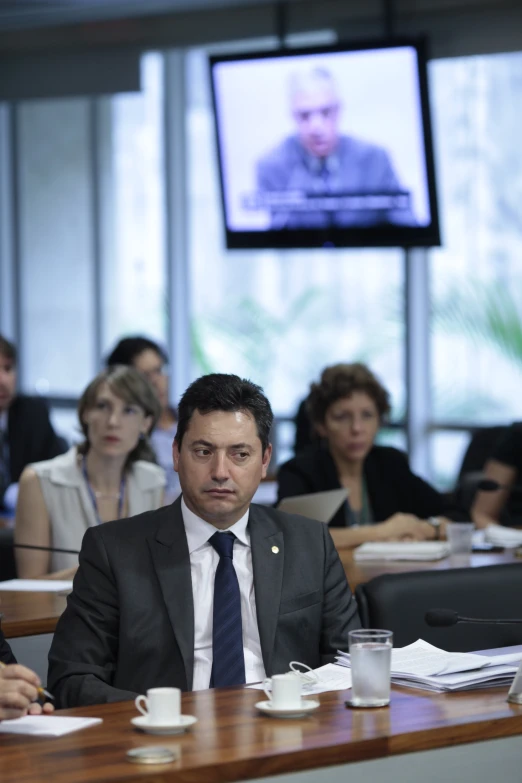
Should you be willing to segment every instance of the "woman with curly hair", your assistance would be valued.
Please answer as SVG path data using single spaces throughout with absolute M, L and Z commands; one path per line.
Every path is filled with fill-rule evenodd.
M 340 488 L 348 489 L 348 499 L 330 522 L 331 527 L 346 528 L 336 534 L 336 543 L 346 546 L 357 546 L 363 542 L 407 539 L 420 540 L 441 538 L 445 523 L 438 518 L 443 509 L 443 498 L 435 489 L 411 471 L 405 454 L 394 448 L 374 445 L 378 430 L 390 410 L 389 394 L 369 369 L 361 363 L 331 365 L 324 370 L 318 383 L 312 383 L 307 402 L 308 412 L 321 442 L 309 446 L 280 467 L 278 474 L 279 500 L 288 497 Z

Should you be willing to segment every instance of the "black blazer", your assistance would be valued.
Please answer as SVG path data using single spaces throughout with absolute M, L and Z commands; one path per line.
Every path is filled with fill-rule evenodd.
M 16 663 L 16 660 L 8 643 L 4 635 L 2 630 L 0 628 L 0 662 L 5 664 L 9 664 Z
M 194 616 L 189 553 L 179 498 L 172 506 L 88 529 L 84 536 L 78 569 L 65 611 L 58 623 L 49 655 L 48 685 L 62 708 L 130 699 L 152 687 L 167 686 L 192 689 L 194 657 Z M 262 506 L 251 505 L 249 522 L 258 626 L 266 675 L 288 671 L 290 661 L 299 660 L 313 668 L 333 660 L 337 649 L 347 650 L 348 630 L 360 627 L 356 606 L 336 550 L 326 526 L 300 516 L 284 514 Z
M 28 464 L 49 459 L 64 453 L 67 449 L 67 443 L 56 434 L 52 427 L 45 401 L 38 397 L 30 397 L 23 395 L 17 395 L 8 410 L 8 438 L 10 461 L 10 483 L 17 482 L 23 470 Z
M 364 463 L 364 475 L 373 516 L 375 522 L 383 521 L 398 512 L 410 513 L 424 519 L 441 514 L 444 506 L 442 495 L 425 481 L 411 472 L 405 453 L 391 447 L 373 446 Z M 292 459 L 280 466 L 278 474 L 278 502 L 284 498 L 322 491 L 336 489 L 341 487 L 335 464 L 327 447 L 321 445 L 309 447 Z M 344 504 L 330 522 L 331 527 L 345 527 L 346 509 Z

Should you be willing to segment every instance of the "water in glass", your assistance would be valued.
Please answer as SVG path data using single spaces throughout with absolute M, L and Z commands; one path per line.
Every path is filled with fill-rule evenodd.
M 377 707 L 388 705 L 390 698 L 390 674 L 392 645 L 380 642 L 365 642 L 351 645 L 350 650 L 352 677 L 352 705 L 357 706 Z

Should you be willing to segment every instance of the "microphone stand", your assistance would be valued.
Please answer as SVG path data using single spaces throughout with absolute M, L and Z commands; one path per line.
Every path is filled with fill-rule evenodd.
M 21 544 L 17 543 L 13 543 L 13 548 L 21 548 L 33 550 L 52 552 L 62 553 L 75 555 L 79 555 L 79 551 L 75 550 L 53 547 L 47 547 L 35 545 Z

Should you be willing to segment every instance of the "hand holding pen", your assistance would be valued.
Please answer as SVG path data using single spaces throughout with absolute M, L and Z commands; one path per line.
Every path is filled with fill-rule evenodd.
M 43 688 L 37 675 L 27 667 L 17 664 L 6 665 L 0 662 L 0 720 L 16 718 L 29 714 L 33 715 L 43 713 L 51 713 L 55 707 L 46 700 L 54 698 Z

